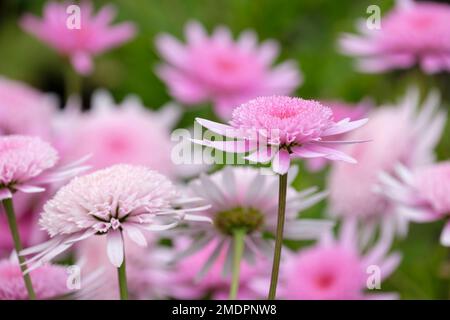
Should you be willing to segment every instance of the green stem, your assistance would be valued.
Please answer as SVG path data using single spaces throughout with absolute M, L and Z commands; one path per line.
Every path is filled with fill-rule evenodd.
M 79 96 L 80 99 L 82 99 L 82 80 L 83 82 L 82 76 L 81 76 L 75 71 L 71 65 L 69 65 L 66 69 L 64 82 L 65 80 L 66 100 L 67 100 L 70 96 L 75 95 Z
M 27 267 L 25 263 L 25 258 L 19 255 L 23 248 L 21 242 L 19 233 L 15 214 L 13 204 L 12 198 L 2 200 L 9 226 L 13 240 L 15 248 L 17 254 L 25 285 L 30 300 L 35 300 L 36 296 L 33 288 L 31 278 L 29 274 L 25 274 Z
M 233 258 L 232 277 L 232 281 L 230 289 L 229 298 L 231 300 L 235 300 L 237 297 L 239 286 L 240 270 L 240 266 L 242 257 L 244 250 L 244 241 L 246 234 L 246 229 L 238 229 L 233 232 L 234 242 L 234 254 Z
M 126 267 L 125 248 L 124 251 L 124 256 L 122 265 L 118 268 L 118 279 L 119 283 L 120 299 L 123 300 L 128 300 L 128 290 L 126 272 Z M 123 239 L 123 235 L 121 233 L 121 235 Z
M 274 300 L 276 296 L 276 292 L 278 279 L 279 270 L 281 255 L 283 238 L 283 234 L 285 218 L 286 197 L 287 185 L 287 173 L 279 176 L 279 189 L 278 212 L 278 216 L 275 247 L 272 270 L 270 288 L 268 298 L 268 300 Z

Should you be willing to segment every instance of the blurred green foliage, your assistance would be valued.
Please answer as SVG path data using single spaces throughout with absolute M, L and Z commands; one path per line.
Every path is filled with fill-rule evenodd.
M 203 23 L 210 31 L 216 26 L 222 24 L 230 27 L 235 36 L 245 29 L 254 29 L 261 39 L 274 38 L 281 44 L 281 59 L 297 59 L 306 80 L 295 94 L 306 98 L 325 99 L 338 99 L 354 103 L 368 96 L 379 104 L 398 101 L 409 84 L 417 84 L 424 93 L 432 87 L 439 87 L 444 97 L 443 109 L 448 107 L 450 82 L 448 74 L 426 77 L 416 70 L 374 75 L 358 73 L 353 69 L 353 60 L 338 53 L 336 41 L 341 32 L 353 32 L 356 19 L 367 16 L 366 9 L 371 4 L 379 4 L 383 13 L 393 6 L 393 1 L 362 0 L 358 1 L 311 0 L 296 1 L 278 0 L 179 0 L 154 1 L 150 0 L 96 0 L 95 5 L 99 7 L 107 3 L 114 3 L 118 9 L 117 21 L 129 20 L 135 22 L 139 32 L 134 40 L 97 58 L 94 72 L 84 83 L 84 94 L 87 99 L 95 88 L 108 88 L 118 100 L 131 93 L 139 95 L 146 106 L 157 108 L 170 100 L 164 85 L 153 72 L 160 60 L 155 50 L 154 39 L 158 33 L 167 32 L 182 38 L 185 22 L 195 19 Z M 27 11 L 40 16 L 44 0 L 2 0 L 0 4 L 0 74 L 29 83 L 39 89 L 58 93 L 64 101 L 64 77 L 67 67 L 64 60 L 44 44 L 22 31 L 18 25 L 18 18 Z M 412 225 L 408 237 L 397 241 L 395 247 L 402 251 L 404 257 L 401 266 L 383 286 L 383 290 L 400 292 L 402 298 L 419 299 L 448 299 L 450 281 L 438 276 L 445 261 L 450 261 L 449 251 L 439 245 L 438 237 L 443 223 L 422 225 Z M 326 172 L 318 175 L 311 175 L 302 169 L 294 184 L 298 189 L 313 185 L 324 187 Z M 439 160 L 449 159 L 450 154 L 450 127 L 448 124 L 445 134 L 438 148 Z M 187 127 L 200 112 L 202 116 L 213 117 L 209 105 L 205 109 L 187 112 L 180 125 Z M 322 203 L 309 210 L 306 216 L 321 216 L 327 205 Z

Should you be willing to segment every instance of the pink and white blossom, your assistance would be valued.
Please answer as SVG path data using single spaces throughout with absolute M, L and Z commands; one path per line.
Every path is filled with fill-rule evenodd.
M 224 27 L 217 27 L 210 37 L 198 22 L 189 22 L 185 28 L 186 44 L 181 43 L 171 35 L 163 34 L 157 38 L 156 43 L 159 52 L 166 62 L 158 68 L 157 72 L 161 79 L 168 85 L 171 95 L 179 101 L 185 104 L 192 105 L 212 101 L 216 114 L 225 120 L 229 120 L 232 114 L 233 108 L 250 99 L 263 95 L 280 95 L 292 93 L 300 84 L 302 80 L 300 72 L 293 61 L 287 61 L 272 68 L 272 65 L 278 54 L 279 49 L 276 41 L 268 40 L 258 46 L 256 33 L 249 31 L 243 32 L 237 41 L 233 40 L 230 30 Z

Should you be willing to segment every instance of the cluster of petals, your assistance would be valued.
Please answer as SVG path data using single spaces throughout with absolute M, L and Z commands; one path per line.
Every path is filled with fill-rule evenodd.
M 234 107 L 258 96 L 278 94 L 278 95 L 289 94 L 301 83 L 301 76 L 295 63 L 288 61 L 272 68 L 273 63 L 277 56 L 279 51 L 277 43 L 273 41 L 266 41 L 258 46 L 256 33 L 249 31 L 243 32 L 237 41 L 233 40 L 230 31 L 224 27 L 218 27 L 210 37 L 198 22 L 189 22 L 185 29 L 187 41 L 185 45 L 181 43 L 171 35 L 165 34 L 159 36 L 155 42 L 162 57 L 166 60 L 166 64 L 160 65 L 157 71 L 162 80 L 168 85 L 171 95 L 181 102 L 190 105 L 212 101 L 217 115 L 226 120 L 230 119 Z
M 366 123 L 367 119 L 352 121 L 348 118 L 336 122 L 333 117 L 333 113 L 331 109 L 316 101 L 284 96 L 270 96 L 268 97 L 260 97 L 243 104 L 234 110 L 232 119 L 228 125 L 217 123 L 209 120 L 197 118 L 197 122 L 214 133 L 233 139 L 226 141 L 194 140 L 193 142 L 228 152 L 241 153 L 251 153 L 245 158 L 253 162 L 267 163 L 272 162 L 273 171 L 280 174 L 285 174 L 289 170 L 291 158 L 325 158 L 329 160 L 338 160 L 353 163 L 357 161 L 335 147 L 341 144 L 352 144 L 366 141 L 336 140 L 332 138 L 358 128 Z
M 116 14 L 114 6 L 105 6 L 94 16 L 92 3 L 88 1 L 83 1 L 79 6 L 79 13 L 77 10 L 69 11 L 70 7 L 67 3 L 49 2 L 45 5 L 43 12 L 43 18 L 41 19 L 30 14 L 26 14 L 21 21 L 22 28 L 56 50 L 60 54 L 69 58 L 75 70 L 79 73 L 83 75 L 89 74 L 93 68 L 93 57 L 102 53 L 127 41 L 133 37 L 135 33 L 135 28 L 132 23 L 126 22 L 112 26 L 111 23 Z M 68 13 L 73 14 L 72 18 Z M 76 24 L 78 18 L 79 25 Z
M 366 72 L 382 72 L 394 69 L 404 69 L 419 65 L 422 70 L 428 74 L 450 71 L 450 5 L 445 3 L 429 2 L 406 0 L 397 0 L 397 5 L 381 19 L 381 28 L 371 28 L 363 21 L 357 26 L 361 35 L 344 34 L 340 40 L 341 50 L 346 54 L 357 57 L 359 69 Z

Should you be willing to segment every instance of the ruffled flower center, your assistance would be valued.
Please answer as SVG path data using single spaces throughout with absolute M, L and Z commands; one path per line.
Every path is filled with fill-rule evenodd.
M 222 233 L 226 235 L 232 235 L 237 230 L 244 229 L 247 233 L 251 233 L 255 231 L 260 229 L 264 224 L 264 216 L 260 211 L 253 208 L 246 208 L 239 207 L 217 213 L 214 219 L 214 224 L 217 229 Z

